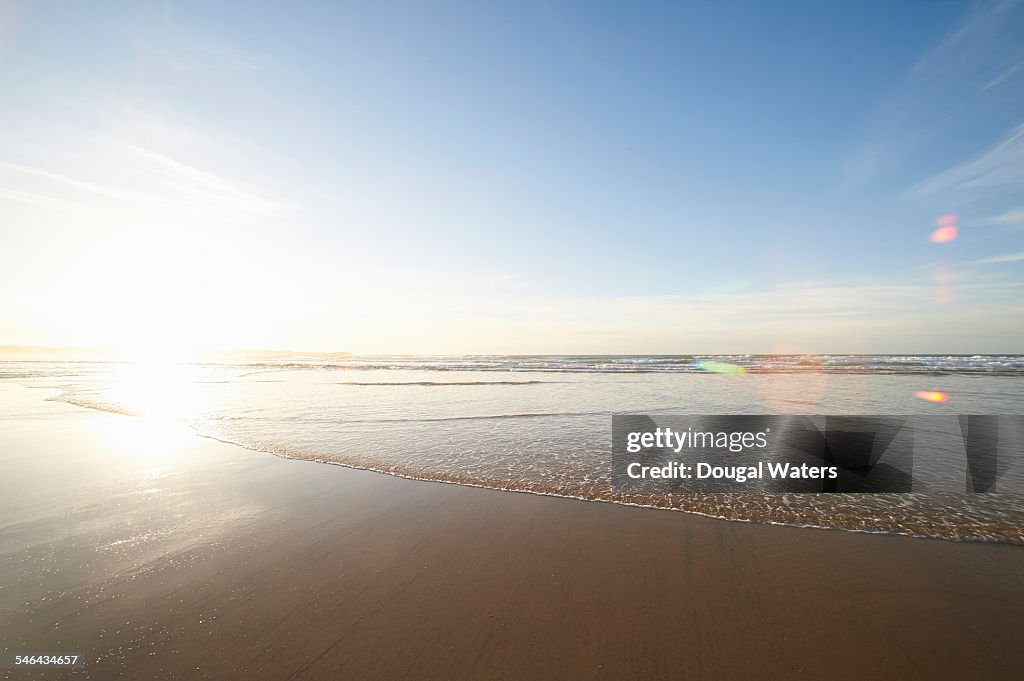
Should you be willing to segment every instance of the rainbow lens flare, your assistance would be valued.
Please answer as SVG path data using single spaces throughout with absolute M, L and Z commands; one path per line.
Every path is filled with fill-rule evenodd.
M 958 227 L 955 225 L 948 225 L 946 226 L 940 227 L 931 233 L 928 240 L 932 243 L 948 243 L 953 241 L 957 238 L 958 232 Z
M 930 235 L 928 240 L 932 243 L 948 243 L 954 241 L 957 237 L 959 229 L 957 223 L 959 218 L 954 214 L 947 214 L 940 217 L 936 222 L 936 228 Z
M 746 373 L 746 369 L 742 366 L 721 361 L 707 360 L 697 361 L 697 367 L 703 371 L 726 375 L 741 375 Z
M 949 397 L 946 393 L 939 391 L 918 391 L 915 396 L 921 399 L 936 403 L 942 403 L 948 401 Z

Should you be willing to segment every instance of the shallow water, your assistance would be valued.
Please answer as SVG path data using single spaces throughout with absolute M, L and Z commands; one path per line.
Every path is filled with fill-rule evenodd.
M 681 414 L 1024 414 L 1024 358 L 1017 356 L 791 356 L 687 357 L 356 357 L 326 362 L 296 357 L 287 360 L 190 364 L 74 362 L 0 362 L 0 377 L 49 390 L 60 400 L 93 408 L 188 424 L 199 434 L 280 455 L 372 469 L 415 478 L 684 510 L 733 519 L 961 539 L 1024 543 L 1024 500 L 1011 494 L 794 495 L 716 494 L 625 495 L 611 489 L 609 454 L 612 413 Z M 950 398 L 942 404 L 917 398 L 919 391 L 943 392 Z

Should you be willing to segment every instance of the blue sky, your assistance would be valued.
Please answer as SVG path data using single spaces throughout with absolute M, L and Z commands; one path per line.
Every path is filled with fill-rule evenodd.
M 0 126 L 0 343 L 282 347 L 365 352 L 1024 352 L 1024 7 L 1020 2 L 779 3 L 372 3 L 13 3 L 0 9 L 0 86 L 6 94 Z M 928 242 L 938 219 L 956 214 L 959 238 L 943 245 Z

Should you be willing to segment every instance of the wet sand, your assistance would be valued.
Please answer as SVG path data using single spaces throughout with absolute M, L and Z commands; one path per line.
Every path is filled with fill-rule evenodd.
M 48 393 L 0 383 L 0 651 L 81 653 L 87 661 L 76 669 L 1 670 L 12 678 L 169 679 L 640 679 L 689 678 L 928 679 L 1017 679 L 1024 644 L 1024 548 L 735 523 L 676 513 L 413 481 L 316 463 L 285 460 L 188 435 L 166 424 L 41 401 Z

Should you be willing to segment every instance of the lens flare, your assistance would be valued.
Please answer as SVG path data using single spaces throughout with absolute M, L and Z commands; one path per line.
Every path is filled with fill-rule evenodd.
M 945 262 L 941 262 L 935 265 L 933 279 L 934 283 L 941 285 L 949 285 L 954 283 L 957 278 L 957 274 L 952 264 Z
M 946 393 L 939 391 L 920 391 L 916 393 L 916 397 L 926 401 L 937 403 L 942 403 L 948 401 L 949 397 Z
M 726 375 L 741 375 L 746 373 L 746 369 L 742 366 L 720 361 L 707 360 L 697 361 L 697 366 L 703 371 Z
M 948 243 L 953 241 L 957 238 L 958 232 L 958 227 L 955 225 L 946 225 L 934 230 L 929 237 L 929 241 L 932 243 Z
M 938 219 L 936 224 L 940 227 L 944 226 L 955 225 L 958 221 L 958 217 L 954 214 L 947 214 L 942 216 Z
M 941 305 L 946 305 L 954 303 L 956 298 L 954 285 L 958 276 L 951 263 L 941 262 L 935 265 L 934 270 L 933 281 L 936 285 L 935 290 L 936 302 Z

